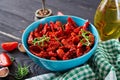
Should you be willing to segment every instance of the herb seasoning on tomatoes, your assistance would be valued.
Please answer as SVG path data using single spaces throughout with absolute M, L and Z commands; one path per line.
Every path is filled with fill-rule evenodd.
M 94 36 L 89 30 L 88 32 L 89 21 L 88 21 L 82 26 L 77 26 L 77 25 L 73 20 L 71 17 L 68 17 L 66 24 L 62 24 L 60 21 L 52 22 L 44 24 L 40 24 L 34 31 L 30 32 L 28 39 L 28 43 L 29 49 L 33 54 L 39 57 L 52 60 L 66 60 L 75 58 L 83 55 L 87 53 L 93 47 L 94 43 Z

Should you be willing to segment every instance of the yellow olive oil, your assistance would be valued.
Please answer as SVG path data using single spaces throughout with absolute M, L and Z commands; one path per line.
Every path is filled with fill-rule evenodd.
M 119 7 L 120 4 L 115 1 L 117 0 L 102 0 L 101 4 L 99 5 L 96 11 L 96 13 L 94 19 L 94 24 L 99 32 L 100 37 L 102 41 L 108 40 L 114 38 L 119 38 L 120 36 L 120 5 Z

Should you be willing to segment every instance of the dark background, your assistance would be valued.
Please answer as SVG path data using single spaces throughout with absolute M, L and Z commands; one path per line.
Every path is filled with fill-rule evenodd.
M 42 7 L 41 2 L 41 0 L 0 0 L 0 31 L 5 32 L 7 33 L 18 37 L 21 38 L 22 34 L 21 31 L 23 30 L 30 24 L 34 21 L 34 14 L 36 10 Z M 54 15 L 56 15 L 58 11 L 64 12 L 63 13 L 68 15 L 72 15 L 84 18 L 84 19 L 88 19 L 91 23 L 93 23 L 94 17 L 95 12 L 98 5 L 100 1 L 101 0 L 46 0 L 46 7 L 52 9 Z M 18 64 L 30 66 L 29 71 L 30 69 L 30 72 L 26 78 L 30 78 L 30 77 L 50 72 L 49 70 L 43 69 L 37 65 L 28 57 L 26 53 L 23 53 L 19 52 L 16 48 L 16 50 L 11 52 L 7 52 L 10 56 L 15 58 L 15 62 L 13 62 L 12 66 L 9 67 L 10 71 L 10 73 L 14 73 L 17 68 L 17 66 Z M 0 45 L 2 42 L 11 41 L 16 41 L 21 42 L 21 40 L 16 40 L 0 33 Z M 14 78 L 10 75 L 5 78 L 1 78 L 0 80 L 14 80 Z M 5 51 L 0 47 L 0 53 Z

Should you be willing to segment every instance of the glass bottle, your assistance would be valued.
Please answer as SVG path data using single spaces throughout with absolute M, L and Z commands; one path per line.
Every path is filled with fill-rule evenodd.
M 112 38 L 116 39 L 120 37 L 120 0 L 101 0 L 101 2 L 98 7 L 95 14 L 94 19 L 94 24 L 98 30 L 101 40 L 104 41 L 111 39 L 114 39 Z

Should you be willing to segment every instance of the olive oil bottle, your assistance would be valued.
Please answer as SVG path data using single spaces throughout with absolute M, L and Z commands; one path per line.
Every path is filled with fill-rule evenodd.
M 116 39 L 120 37 L 120 0 L 101 0 L 101 2 L 98 7 L 95 14 L 94 19 L 94 24 L 96 27 L 99 33 L 100 37 L 101 40 L 104 41 L 111 39 L 114 39 L 112 38 Z

